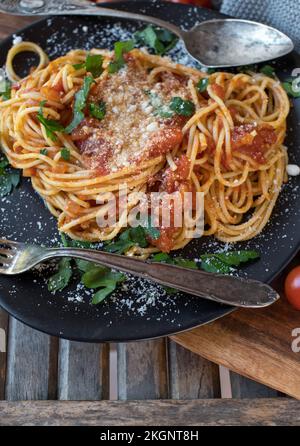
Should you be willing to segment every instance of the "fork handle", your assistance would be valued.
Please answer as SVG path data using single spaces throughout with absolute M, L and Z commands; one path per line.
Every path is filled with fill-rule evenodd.
M 141 277 L 169 287 L 175 288 L 186 293 L 221 303 L 238 307 L 247 307 L 256 308 L 268 306 L 279 299 L 279 294 L 268 285 L 258 281 L 239 277 L 205 272 L 201 270 L 195 270 L 167 264 L 147 261 L 142 261 L 138 259 L 115 254 L 92 250 L 68 248 L 55 248 L 46 250 L 45 258 L 62 257 L 71 257 L 89 261 L 99 264 Z

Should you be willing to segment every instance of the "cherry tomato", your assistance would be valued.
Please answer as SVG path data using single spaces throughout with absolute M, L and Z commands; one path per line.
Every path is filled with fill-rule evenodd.
M 285 281 L 285 294 L 288 300 L 292 306 L 298 310 L 300 310 L 300 266 L 297 266 L 289 273 Z

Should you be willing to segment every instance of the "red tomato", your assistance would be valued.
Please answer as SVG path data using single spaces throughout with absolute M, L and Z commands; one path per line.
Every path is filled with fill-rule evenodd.
M 289 273 L 285 281 L 285 294 L 288 300 L 292 306 L 298 310 L 300 310 L 300 266 L 297 266 Z

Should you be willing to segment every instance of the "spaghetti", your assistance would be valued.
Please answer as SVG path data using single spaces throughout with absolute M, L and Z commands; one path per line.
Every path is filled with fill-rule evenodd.
M 103 70 L 91 83 L 86 105 L 81 111 L 83 118 L 69 134 L 61 130 L 69 125 L 76 108 L 75 97 L 89 75 L 84 65 L 87 55 L 87 51 L 75 50 L 49 63 L 47 56 L 40 47 L 30 42 L 23 42 L 11 48 L 7 58 L 7 71 L 9 78 L 13 81 L 11 99 L 0 102 L 0 140 L 2 148 L 12 166 L 23 170 L 23 174 L 30 177 L 34 188 L 43 198 L 52 214 L 57 217 L 59 230 L 78 240 L 105 241 L 114 239 L 122 230 L 125 215 L 119 215 L 117 224 L 110 228 L 98 228 L 97 215 L 107 213 L 107 205 L 96 204 L 99 193 L 118 192 L 120 185 L 127 183 L 128 190 L 147 193 L 152 190 L 204 192 L 205 196 L 205 235 L 213 235 L 223 242 L 233 242 L 251 239 L 261 232 L 269 220 L 286 176 L 287 152 L 283 144 L 286 132 L 286 119 L 289 112 L 289 100 L 278 80 L 258 74 L 216 72 L 210 75 L 189 67 L 173 63 L 168 59 L 134 49 L 126 54 L 126 65 L 115 74 L 108 68 L 115 55 L 110 51 L 94 49 L 89 54 L 103 56 Z M 145 256 L 159 250 L 168 251 L 182 248 L 190 241 L 185 228 L 161 228 L 161 237 L 157 240 L 151 240 L 148 248 L 133 247 L 127 254 Z M 39 67 L 21 81 L 13 69 L 13 59 L 17 53 L 30 50 L 37 52 L 40 57 Z M 169 114 L 165 107 L 174 97 L 193 105 L 191 114 Z M 43 103 L 42 116 L 60 124 L 52 137 L 38 118 Z M 106 115 L 100 119 L 91 114 L 91 104 L 104 104 Z M 129 210 L 136 204 L 131 202 Z

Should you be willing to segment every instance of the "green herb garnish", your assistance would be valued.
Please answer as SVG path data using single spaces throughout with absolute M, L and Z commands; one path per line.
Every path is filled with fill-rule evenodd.
M 48 284 L 48 289 L 50 292 L 54 292 L 63 290 L 69 283 L 71 279 L 73 274 L 72 270 L 71 261 L 69 258 L 64 258 L 59 261 L 58 265 L 58 269 L 56 273 L 49 279 Z
M 87 72 L 90 72 L 94 78 L 97 78 L 101 75 L 103 71 L 103 66 L 102 68 L 103 62 L 103 56 L 101 55 L 94 55 L 88 54 L 85 64 Z
M 76 259 L 64 258 L 59 262 L 57 272 L 48 280 L 48 290 L 52 292 L 60 291 L 67 287 L 76 271 L 81 274 L 81 281 L 87 288 L 96 290 L 96 291 L 92 299 L 92 304 L 98 304 L 101 302 L 115 290 L 118 284 L 125 280 L 125 275 L 117 272 L 113 272 L 108 268 L 96 265 L 92 262 Z M 93 247 L 92 243 L 72 240 L 68 239 L 63 233 L 61 236 L 63 246 L 70 247 L 92 249 Z
M 189 100 L 185 100 L 180 97 L 173 97 L 170 102 L 169 106 L 171 110 L 175 112 L 178 115 L 188 117 L 194 114 L 195 110 L 195 106 L 193 102 Z
M 138 44 L 144 45 L 154 50 L 155 53 L 159 55 L 163 55 L 167 52 L 174 47 L 178 40 L 178 38 L 168 30 L 156 28 L 151 25 L 149 25 L 141 31 L 137 31 L 134 35 L 135 39 Z
M 240 251 L 230 251 L 222 253 L 210 254 L 205 254 L 200 257 L 201 261 L 200 268 L 208 272 L 224 274 L 230 274 L 242 263 L 257 259 L 260 257 L 259 253 L 255 251 L 250 251 L 242 250 Z M 198 263 L 193 260 L 186 259 L 179 257 L 172 257 L 168 254 L 164 253 L 158 253 L 153 256 L 151 260 L 155 262 L 159 262 L 166 263 L 192 269 L 198 269 Z M 174 294 L 177 290 L 165 288 L 166 291 Z
M 103 70 L 103 56 L 101 55 L 96 55 L 88 54 L 86 58 L 86 61 L 78 64 L 74 64 L 73 67 L 77 70 L 79 70 L 85 68 L 87 72 L 91 73 L 94 78 L 97 78 L 102 74 Z
M 125 275 L 121 273 L 117 272 L 112 272 L 109 268 L 96 266 L 89 269 L 83 274 L 82 278 L 82 282 L 87 288 L 94 289 L 99 289 L 94 295 L 91 303 L 95 305 L 100 303 L 116 289 L 117 285 L 125 280 Z
M 6 167 L 10 166 L 9 165 L 9 162 L 7 158 L 5 157 L 7 156 L 3 156 L 1 160 L 0 158 L 0 175 L 3 175 L 5 172 Z
M 48 155 L 48 150 L 45 148 L 40 150 L 40 154 L 46 156 Z
M 55 132 L 60 132 L 64 131 L 64 127 L 57 121 L 50 119 L 45 118 L 43 114 L 43 109 L 47 101 L 45 100 L 40 103 L 40 108 L 37 117 L 40 123 L 44 126 L 46 133 L 47 137 L 51 139 L 52 141 L 56 141 L 57 139 Z
M 94 82 L 93 78 L 91 76 L 87 76 L 84 80 L 84 83 L 81 89 L 77 92 L 75 96 L 75 100 L 73 116 L 72 122 L 66 127 L 65 132 L 69 134 L 77 127 L 84 118 L 84 114 L 82 110 L 86 107 L 86 103 L 92 83 Z
M 209 78 L 203 78 L 197 83 L 196 87 L 199 92 L 202 93 L 206 91 L 209 84 Z
M 257 251 L 249 250 L 241 250 L 239 251 L 230 251 L 223 253 L 205 254 L 200 257 L 201 261 L 201 268 L 208 272 L 213 272 L 218 273 L 227 274 L 231 272 L 242 263 L 248 262 L 248 261 L 257 259 L 261 256 Z
M 118 72 L 121 68 L 125 66 L 124 54 L 129 52 L 130 51 L 134 48 L 134 42 L 133 40 L 130 40 L 126 41 L 116 42 L 114 46 L 114 62 L 109 63 L 108 72 L 112 74 Z
M 286 81 L 282 83 L 282 85 L 284 89 L 290 97 L 297 98 L 299 98 L 300 96 L 300 92 L 297 88 L 298 91 L 295 90 L 293 86 L 293 80 L 289 81 Z
M 114 253 L 123 254 L 127 252 L 131 247 L 138 246 L 142 248 L 146 248 L 149 244 L 148 238 L 156 240 L 160 237 L 160 233 L 159 229 L 151 226 L 151 221 L 149 217 L 148 220 L 144 226 L 140 225 L 134 228 L 128 228 L 121 234 L 116 242 L 110 242 L 104 247 L 104 251 Z
M 14 170 L 12 171 L 5 171 L 0 177 L 0 196 L 1 198 L 10 194 L 14 188 L 18 186 L 20 182 L 20 174 L 18 171 Z
M 81 69 L 86 68 L 86 62 L 81 62 L 83 63 L 73 64 L 73 68 L 76 70 L 80 70 Z
M 154 109 L 153 115 L 158 116 L 165 118 L 170 118 L 175 114 L 188 117 L 192 115 L 195 111 L 195 107 L 192 101 L 182 99 L 181 97 L 173 97 L 169 104 L 163 104 L 163 102 L 159 95 L 150 91 L 144 91 L 149 96 L 151 105 Z
M 104 118 L 106 114 L 106 103 L 103 101 L 102 100 L 99 104 L 91 103 L 89 108 L 90 112 L 91 115 L 97 119 L 101 120 L 104 119 Z
M 5 101 L 11 99 L 11 83 L 7 80 L 3 80 L 0 84 L 0 94 L 1 98 Z
M 61 156 L 65 161 L 69 161 L 70 159 L 71 153 L 70 155 L 70 150 L 66 148 L 63 148 L 61 151 Z
M 259 71 L 261 71 L 259 72 L 269 77 L 274 78 L 275 76 L 275 72 L 274 67 L 270 66 L 271 65 L 267 65 L 263 66 Z
M 171 257 L 169 254 L 161 252 L 152 256 L 151 260 L 155 262 L 158 262 L 170 264 L 186 268 L 194 269 L 198 269 L 198 266 L 196 261 L 179 257 Z
M 10 167 L 9 168 L 9 163 L 6 157 L 4 155 L 0 160 L 0 198 L 4 197 L 8 195 L 12 192 L 14 188 L 18 186 L 20 182 L 20 172 L 17 170 Z

